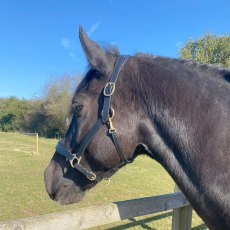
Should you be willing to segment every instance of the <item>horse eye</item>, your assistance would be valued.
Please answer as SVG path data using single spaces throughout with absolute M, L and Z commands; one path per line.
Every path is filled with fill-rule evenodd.
M 73 104 L 72 107 L 73 113 L 76 115 L 80 115 L 81 110 L 82 112 L 83 106 L 84 105 L 74 104 Z

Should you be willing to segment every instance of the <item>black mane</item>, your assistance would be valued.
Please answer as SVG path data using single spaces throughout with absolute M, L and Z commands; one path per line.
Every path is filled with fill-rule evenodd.
M 177 67 L 183 68 L 187 71 L 194 72 L 198 72 L 198 73 L 207 75 L 215 77 L 224 79 L 229 82 L 230 82 L 230 69 L 220 65 L 216 65 L 200 62 L 196 62 L 190 59 L 181 59 L 158 56 L 147 54 L 140 53 L 136 54 L 136 57 L 144 58 L 155 61 L 155 62 L 160 63 L 160 61 L 163 65 L 167 65 L 170 68 L 174 68 L 174 66 L 179 66 Z

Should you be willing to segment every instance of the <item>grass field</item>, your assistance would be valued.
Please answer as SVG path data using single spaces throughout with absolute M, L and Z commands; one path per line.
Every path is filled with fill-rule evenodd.
M 157 163 L 146 157 L 140 157 L 133 163 L 125 167 L 112 177 L 109 186 L 105 181 L 87 193 L 84 199 L 81 203 L 67 206 L 62 206 L 57 203 L 50 200 L 45 191 L 43 179 L 43 172 L 45 168 L 50 160 L 53 153 L 56 140 L 51 139 L 39 138 L 39 155 L 33 155 L 32 153 L 36 143 L 34 136 L 28 136 L 19 134 L 5 133 L 0 133 L 0 221 L 5 221 L 20 218 L 44 214 L 52 212 L 63 211 L 98 204 L 102 204 L 110 202 L 163 194 L 172 192 L 175 184 L 162 167 Z M 171 229 L 172 212 L 157 213 L 153 215 L 149 215 L 138 218 L 134 218 L 113 224 L 94 229 L 112 229 L 116 230 L 129 229 L 149 229 L 164 230 Z M 195 212 L 193 214 L 193 230 L 200 230 L 207 229 Z

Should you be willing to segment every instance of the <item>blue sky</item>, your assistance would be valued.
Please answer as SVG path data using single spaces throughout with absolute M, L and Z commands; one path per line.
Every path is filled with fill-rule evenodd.
M 220 35 L 226 33 L 230 35 L 230 0 L 213 1 L 207 0 L 198 0 L 188 1 L 176 0 L 172 1 L 166 0 L 96 0 L 41 0 L 37 1 L 25 0 L 0 0 L 0 97 L 14 96 L 29 99 L 40 95 L 45 84 L 53 77 L 68 74 L 72 75 L 83 73 L 86 69 L 87 63 L 79 42 L 78 35 L 79 24 L 83 26 L 85 30 L 92 39 L 102 44 L 109 44 L 116 45 L 122 54 L 133 54 L 141 52 L 173 57 L 178 57 L 178 47 L 182 46 L 189 37 L 195 38 L 207 32 L 211 32 Z

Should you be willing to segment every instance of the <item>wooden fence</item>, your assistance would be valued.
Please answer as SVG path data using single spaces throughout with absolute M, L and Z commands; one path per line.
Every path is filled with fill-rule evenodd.
M 192 209 L 185 197 L 181 192 L 175 192 L 175 193 L 163 195 L 117 202 L 104 205 L 100 205 L 87 207 L 65 212 L 54 213 L 30 218 L 21 219 L 0 223 L 0 230 L 68 230 L 85 229 L 102 225 L 108 224 L 122 220 L 145 215 L 164 211 L 174 209 L 172 229 L 175 230 L 187 230 L 191 229 Z

